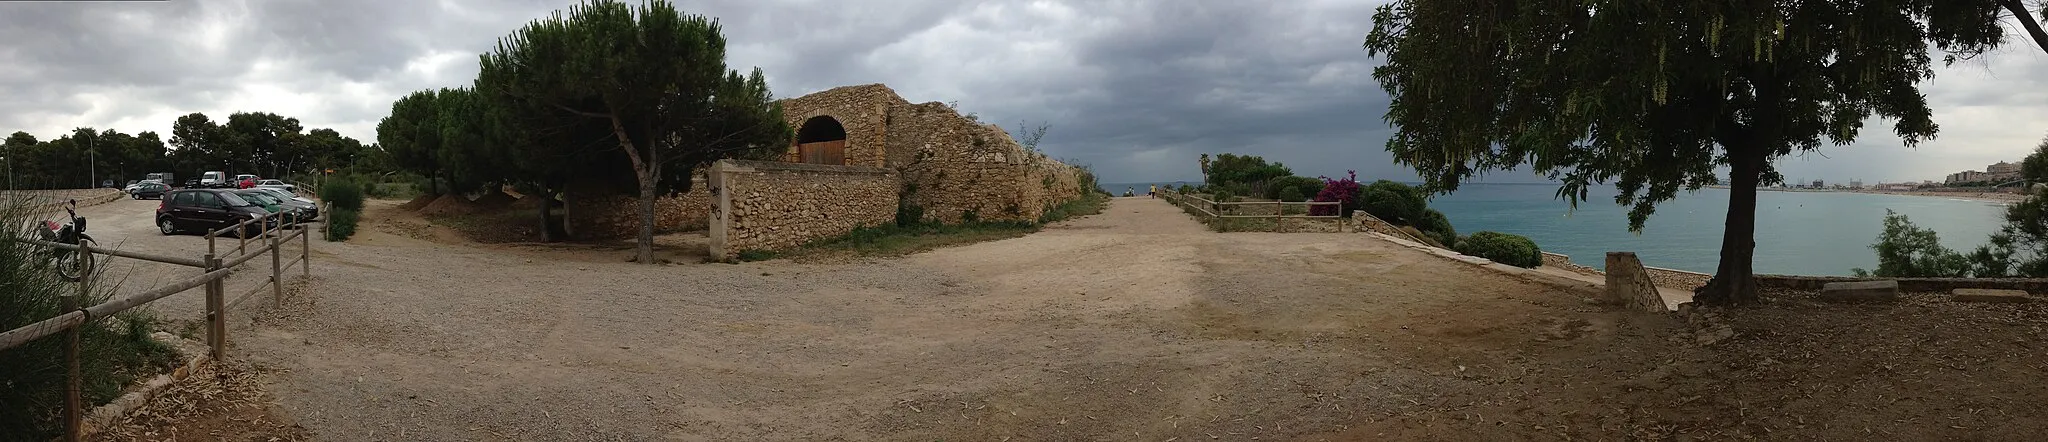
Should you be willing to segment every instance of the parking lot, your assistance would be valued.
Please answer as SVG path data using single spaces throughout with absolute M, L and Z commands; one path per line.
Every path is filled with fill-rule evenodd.
M 79 215 L 87 219 L 87 233 L 97 240 L 101 247 L 175 257 L 201 258 L 207 251 L 207 241 L 201 234 L 162 235 L 155 224 L 155 212 L 161 201 L 122 198 L 101 204 L 79 208 Z M 116 257 L 101 259 L 109 277 L 117 283 L 116 296 L 141 292 L 160 285 L 199 274 L 199 270 L 195 268 Z M 194 289 L 148 304 L 160 319 L 175 322 L 204 321 L 204 297 L 201 290 Z M 267 276 L 241 276 L 243 272 L 268 273 L 267 267 L 260 272 L 249 270 L 260 264 L 260 260 L 246 265 L 237 275 L 226 280 L 228 294 L 243 293 L 264 282 Z M 233 248 L 238 242 L 233 238 L 219 238 L 222 258 L 234 256 Z M 50 215 L 51 220 L 61 222 L 62 212 Z

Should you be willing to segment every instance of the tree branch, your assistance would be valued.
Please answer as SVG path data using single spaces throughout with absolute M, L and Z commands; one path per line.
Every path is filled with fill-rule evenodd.
M 2015 18 L 2028 33 L 2034 41 L 2044 52 L 2048 52 L 2048 31 L 2045 31 L 2035 16 L 2030 14 L 2020 0 L 1998 0 L 1998 3 L 2014 14 Z

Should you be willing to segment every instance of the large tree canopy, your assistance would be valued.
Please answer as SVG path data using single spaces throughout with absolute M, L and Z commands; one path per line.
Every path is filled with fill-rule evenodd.
M 622 155 L 625 174 L 593 174 L 590 178 L 631 177 L 637 191 L 640 220 L 638 261 L 651 264 L 655 198 L 663 193 L 688 191 L 691 171 L 715 160 L 783 147 L 791 134 L 758 69 L 746 76 L 725 67 L 725 40 L 716 22 L 703 16 L 684 14 L 667 1 L 652 1 L 636 7 L 612 0 L 597 0 L 572 7 L 568 13 L 536 21 L 500 40 L 496 49 L 482 57 L 476 89 L 486 97 L 498 119 L 532 125 L 533 129 L 517 129 L 508 137 L 525 146 L 538 147 L 536 141 L 579 132 L 584 123 L 597 123 L 608 129 L 608 146 L 573 144 L 589 155 Z
M 1982 54 L 2006 41 L 1999 4 L 1989 2 L 1776 0 L 1632 2 L 1552 0 L 1400 0 L 1380 8 L 1364 49 L 1386 60 L 1373 74 L 1393 99 L 1384 118 L 1398 128 L 1386 145 L 1397 161 L 1417 169 L 1429 188 L 1447 193 L 1481 172 L 1528 166 L 1563 183 L 1558 194 L 1577 205 L 1594 183 L 1613 183 L 1621 191 L 1615 202 L 1630 206 L 1631 229 L 1639 229 L 1658 203 L 1718 181 L 1716 168 L 1727 167 L 1732 191 L 1719 269 L 1695 299 L 1708 303 L 1748 301 L 1756 296 L 1752 270 L 1755 188 L 1781 179 L 1771 160 L 1792 153 L 1853 141 L 1872 114 L 1894 120 L 1895 132 L 1910 146 L 1934 136 L 1938 129 L 1916 84 L 1932 76 L 1930 50 L 1968 57 Z

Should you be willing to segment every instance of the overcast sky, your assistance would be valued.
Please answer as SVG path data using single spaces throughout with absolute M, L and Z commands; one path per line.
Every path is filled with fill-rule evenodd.
M 1413 179 L 1383 150 L 1385 97 L 1369 74 L 1376 62 L 1360 49 L 1375 1 L 1363 0 L 987 0 L 709 0 L 681 2 L 686 10 L 722 19 L 732 66 L 764 68 L 777 95 L 791 97 L 843 85 L 886 83 L 912 102 L 945 101 L 1015 131 L 1020 122 L 1052 126 L 1041 147 L 1053 155 L 1092 165 L 1107 182 L 1196 180 L 1198 153 L 1236 152 L 1266 156 L 1306 175 L 1336 175 L 1357 168 L 1362 178 Z M 164 133 L 177 115 L 200 111 L 218 119 L 234 111 L 268 111 L 298 118 L 308 127 L 331 127 L 368 143 L 391 101 L 413 90 L 466 85 L 477 72 L 477 54 L 523 24 L 575 1 L 496 0 L 174 0 L 166 2 L 0 2 L 0 133 L 24 130 L 46 139 L 83 126 Z M 1824 149 L 1825 157 L 1787 158 L 1781 166 L 1788 179 L 1918 180 L 2022 157 L 2048 133 L 2048 55 L 2017 40 L 2005 50 L 1946 70 L 1923 87 L 1942 129 L 1940 137 L 1915 149 L 1903 148 L 1884 123 L 1874 123 L 1856 145 Z M 1528 173 L 1494 173 L 1492 181 L 1535 181 Z

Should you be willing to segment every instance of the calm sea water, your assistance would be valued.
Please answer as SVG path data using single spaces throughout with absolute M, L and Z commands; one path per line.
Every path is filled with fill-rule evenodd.
M 1546 251 L 1570 255 L 1576 263 L 1600 267 L 1607 251 L 1635 251 L 1647 265 L 1711 273 L 1717 265 L 1729 190 L 1706 188 L 1660 205 L 1639 235 L 1627 231 L 1627 208 L 1612 203 L 1615 192 L 1611 187 L 1593 189 L 1590 199 L 1573 212 L 1566 202 L 1554 198 L 1555 185 L 1480 184 L 1463 186 L 1456 194 L 1437 196 L 1430 206 L 1444 212 L 1461 234 L 1491 230 L 1528 236 Z M 1938 231 L 1943 244 L 1957 250 L 1974 249 L 2002 225 L 2003 203 L 1932 197 L 1881 195 L 1840 192 L 1766 192 L 1759 192 L 1755 268 L 1760 273 L 1819 275 L 1850 275 L 1853 268 L 1876 268 L 1875 252 L 1868 247 L 1882 230 L 1882 218 L 1887 208 L 1908 216 L 1916 225 Z
M 1647 265 L 1710 273 L 1716 269 L 1729 192 L 1722 189 L 1704 189 L 1661 204 L 1639 235 L 1627 230 L 1627 208 L 1613 204 L 1613 187 L 1595 187 L 1576 211 L 1555 196 L 1555 184 L 1467 184 L 1454 194 L 1437 196 L 1429 205 L 1445 213 L 1460 234 L 1489 230 L 1528 236 L 1548 252 L 1570 255 L 1576 263 L 1600 267 L 1607 251 L 1635 251 Z M 1882 218 L 1887 208 L 1906 215 L 1919 226 L 1936 230 L 1945 246 L 1962 251 L 1973 249 L 1999 228 L 2004 207 L 2001 203 L 1934 197 L 1881 195 L 1840 192 L 1759 192 L 1755 268 L 1760 273 L 1816 275 L 1850 275 L 1853 268 L 1876 268 L 1875 252 L 1869 248 L 1882 229 Z M 1120 196 L 1127 187 L 1142 195 L 1148 183 L 1104 183 L 1102 188 Z

